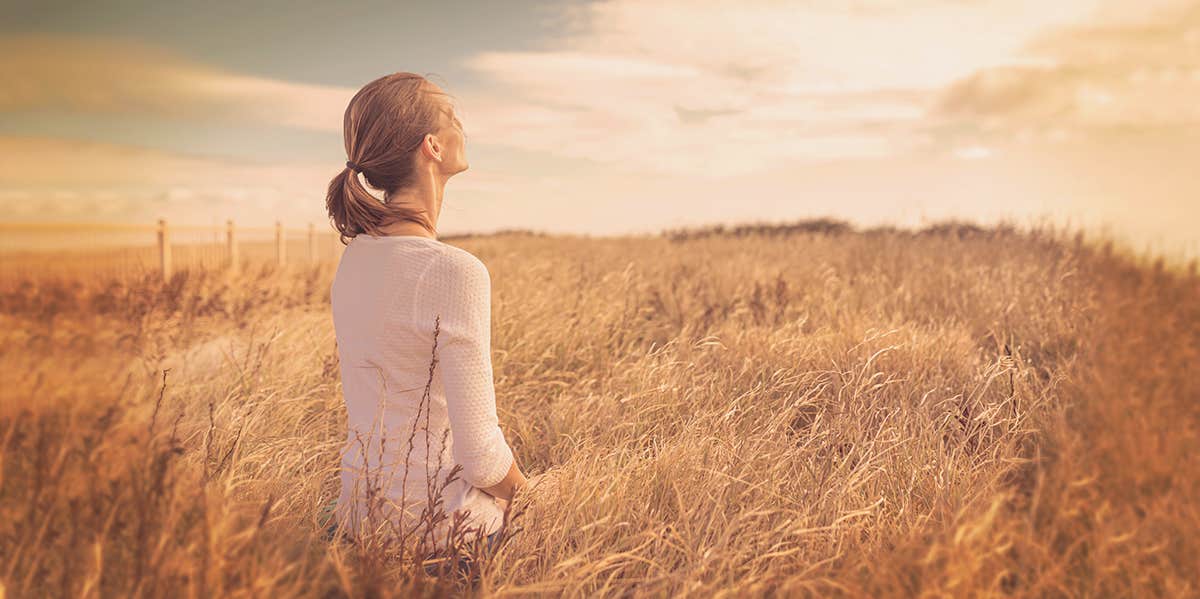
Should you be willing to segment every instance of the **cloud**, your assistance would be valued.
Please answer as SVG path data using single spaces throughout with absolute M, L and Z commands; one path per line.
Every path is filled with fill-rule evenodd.
M 968 3 L 933 2 L 896 3 L 772 2 L 613 1 L 566 7 L 568 24 L 561 37 L 531 51 L 478 53 L 463 63 L 481 77 L 485 85 L 458 96 L 470 112 L 467 129 L 473 140 L 589 160 L 628 171 L 703 177 L 729 177 L 801 161 L 877 157 L 904 152 L 916 144 L 931 106 L 945 86 L 986 66 L 1004 64 L 1043 27 L 1075 21 L 1095 4 L 1090 0 L 1066 0 L 1049 5 L 1029 0 L 986 0 Z
M 196 120 L 263 123 L 293 128 L 340 132 L 343 112 L 355 89 L 298 83 L 233 73 L 187 59 L 162 48 L 130 41 L 45 35 L 19 35 L 0 38 L 0 79 L 6 83 L 0 93 L 0 111 L 13 112 L 53 109 L 96 114 L 147 114 Z
M 1044 131 L 1059 138 L 1155 128 L 1200 128 L 1200 43 L 1200 2 L 1143 3 L 1137 13 L 1113 3 L 1102 8 L 1089 23 L 1043 32 L 1025 48 L 1027 63 L 982 69 L 954 83 L 937 99 L 935 115 L 950 129 L 971 129 L 978 135 L 1025 140 L 1038 137 L 1030 132 Z
M 326 222 L 324 195 L 329 181 L 340 170 L 323 162 L 252 162 L 183 154 L 144 147 L 53 138 L 0 136 L 0 201 L 0 211 L 15 220 L 84 220 L 150 222 L 163 216 L 177 223 L 206 224 L 232 218 L 243 224 L 266 225 L 278 219 L 294 224 Z M 517 188 L 524 193 L 552 191 L 561 196 L 563 189 L 550 187 L 562 181 L 473 167 L 455 177 L 446 187 L 452 199 L 442 208 L 456 219 L 470 221 L 469 230 L 487 229 L 488 222 L 471 220 L 475 200 L 509 199 Z
M 256 163 L 186 155 L 139 147 L 115 144 L 39 137 L 0 137 L 0 153 L 6 157 L 0 164 L 0 186 L 9 188 L 26 187 L 55 187 L 59 188 L 92 187 L 247 186 L 275 187 L 288 190 L 321 188 L 337 172 L 326 164 L 280 163 Z
M 325 187 L 336 171 L 325 164 L 291 163 L 256 163 L 187 155 L 134 146 L 39 137 L 0 137 L 0 153 L 6 157 L 0 164 L 0 208 L 11 217 L 27 220 L 51 219 L 148 221 L 164 216 L 180 222 L 205 222 L 213 218 L 236 218 L 266 225 L 279 217 L 290 222 L 323 221 Z
M 974 160 L 985 159 L 991 157 L 993 152 L 989 147 L 975 145 L 977 146 L 967 146 L 954 149 L 951 154 L 956 158 L 964 160 Z

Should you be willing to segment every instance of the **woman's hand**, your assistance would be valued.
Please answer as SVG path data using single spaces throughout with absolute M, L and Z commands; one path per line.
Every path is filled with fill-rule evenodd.
M 504 479 L 492 486 L 480 489 L 495 498 L 510 501 L 518 489 L 528 481 L 518 466 L 515 455 L 514 454 L 513 461 L 507 474 Z
M 497 504 L 503 511 L 507 512 L 513 502 L 519 497 L 523 497 L 527 494 L 543 495 L 552 492 L 557 485 L 560 472 L 559 468 L 555 467 L 531 477 L 521 484 L 516 485 L 512 499 L 507 499 L 497 496 L 493 496 Z

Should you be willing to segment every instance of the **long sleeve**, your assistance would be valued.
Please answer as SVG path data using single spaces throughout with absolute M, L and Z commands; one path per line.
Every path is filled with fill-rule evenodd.
M 437 344 L 437 363 L 445 393 L 454 461 L 463 466 L 462 479 L 476 487 L 484 488 L 494 485 L 505 477 L 515 458 L 498 424 L 490 350 L 491 289 L 489 273 L 483 263 L 466 252 L 449 252 L 441 256 L 427 274 L 425 285 L 433 294 L 425 300 L 432 303 L 431 311 L 440 317 Z

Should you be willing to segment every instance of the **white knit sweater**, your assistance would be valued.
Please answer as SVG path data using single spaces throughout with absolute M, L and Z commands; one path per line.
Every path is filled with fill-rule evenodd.
M 342 489 L 336 512 L 338 520 L 354 535 L 363 526 L 411 529 L 455 464 L 463 466 L 456 480 L 445 486 L 440 496 L 446 517 L 434 531 L 434 540 L 443 544 L 456 513 L 466 518 L 461 526 L 488 534 L 500 527 L 504 513 L 493 497 L 478 488 L 495 485 L 505 477 L 515 459 L 498 424 L 490 352 L 490 276 L 484 264 L 467 251 L 434 239 L 411 235 L 374 237 L 363 233 L 352 239 L 343 252 L 331 289 L 332 310 L 349 428 L 341 462 Z M 375 515 L 367 522 L 367 495 L 379 497 Z M 435 319 L 438 330 L 434 363 Z M 404 459 L 408 455 L 406 480 Z M 422 404 L 428 382 L 428 397 Z

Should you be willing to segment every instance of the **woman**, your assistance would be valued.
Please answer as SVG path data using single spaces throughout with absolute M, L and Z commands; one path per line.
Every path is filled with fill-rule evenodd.
M 422 76 L 402 71 L 368 83 L 351 100 L 344 116 L 344 141 L 349 161 L 328 187 L 327 210 L 345 246 L 330 293 L 348 424 L 341 474 L 342 487 L 335 511 L 335 522 L 352 535 L 365 530 L 416 531 L 414 538 L 430 533 L 441 547 L 453 536 L 469 540 L 486 534 L 489 548 L 499 533 L 510 500 L 527 482 L 498 423 L 490 355 L 490 281 L 488 269 L 471 253 L 438 240 L 436 227 L 447 179 L 469 168 L 464 152 L 464 133 L 450 96 Z M 446 517 L 432 526 L 428 515 L 441 509 Z M 362 181 L 383 192 L 382 202 L 369 192 Z M 445 482 L 455 465 L 462 466 L 455 481 Z

